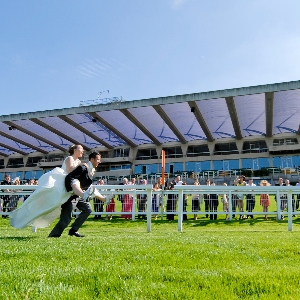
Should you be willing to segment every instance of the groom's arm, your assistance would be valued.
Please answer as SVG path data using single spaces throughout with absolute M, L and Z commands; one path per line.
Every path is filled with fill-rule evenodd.
M 86 172 L 87 168 L 83 163 L 82 165 L 80 165 L 75 169 L 68 174 L 65 179 L 65 186 L 68 192 L 71 191 L 72 191 L 72 182 L 74 179 L 78 179 Z

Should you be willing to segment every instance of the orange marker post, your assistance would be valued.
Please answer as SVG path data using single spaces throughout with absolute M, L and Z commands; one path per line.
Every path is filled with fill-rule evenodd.
M 165 181 L 165 150 L 162 150 L 162 156 L 161 154 L 162 158 L 162 183 L 164 187 Z

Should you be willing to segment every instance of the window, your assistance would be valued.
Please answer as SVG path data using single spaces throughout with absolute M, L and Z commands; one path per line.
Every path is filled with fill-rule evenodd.
M 188 146 L 187 155 L 187 157 L 206 156 L 209 156 L 210 154 L 209 150 L 208 145 L 190 145 L 192 146 Z
M 237 154 L 239 153 L 237 148 L 236 143 L 225 143 L 223 144 L 216 144 L 215 146 L 214 155 L 222 155 Z
M 288 138 L 290 139 L 285 139 L 285 144 L 288 145 L 294 145 L 298 144 L 297 138 Z
M 11 168 L 15 168 L 24 167 L 23 158 L 10 158 L 8 162 L 8 166 L 6 167 Z
M 181 147 L 174 147 L 170 148 L 166 148 L 162 149 L 165 150 L 166 156 L 164 157 L 168 158 L 183 157 L 183 155 Z
M 136 159 L 138 160 L 142 160 L 157 159 L 158 157 L 157 152 L 155 148 L 152 148 L 148 149 L 139 149 L 137 153 Z
M 244 142 L 243 144 L 243 148 L 242 153 L 255 153 L 268 152 L 268 149 L 265 141 L 264 140 L 260 140 L 258 141 L 254 141 Z
M 101 155 L 101 158 L 110 158 L 111 156 L 111 152 L 107 151 L 102 151 L 98 153 Z
M 26 164 L 26 167 L 32 167 L 37 166 L 39 162 L 42 158 L 43 157 L 29 157 Z
M 123 148 L 119 149 L 114 149 L 113 152 L 113 157 L 129 157 L 130 148 Z
M 284 139 L 274 139 L 273 142 L 273 146 L 277 146 L 284 145 Z
M 1 169 L 5 168 L 4 161 L 4 159 L 0 159 L 0 169 Z

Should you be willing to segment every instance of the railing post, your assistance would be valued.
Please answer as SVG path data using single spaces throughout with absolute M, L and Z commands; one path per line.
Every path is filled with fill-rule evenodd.
M 165 201 L 165 197 L 164 190 L 162 190 L 161 199 L 161 204 L 160 208 L 161 220 L 163 220 L 164 214 Z
M 277 207 L 277 220 L 280 220 L 282 215 L 283 215 L 281 212 L 281 202 L 279 190 L 278 189 L 276 193 Z
M 228 207 L 229 213 L 228 211 L 229 216 L 229 220 L 232 221 L 232 192 L 230 189 L 228 198 Z
M 136 208 L 137 204 L 136 190 L 131 191 L 133 192 L 133 199 L 132 204 L 133 202 L 132 206 L 133 204 L 132 209 L 132 221 L 135 221 Z
M 288 231 L 292 231 L 293 227 L 292 220 L 293 211 L 292 198 L 292 191 L 290 190 L 289 189 L 287 197 L 288 205 Z
M 178 196 L 178 231 L 181 232 L 182 232 L 182 227 L 183 211 L 183 190 L 182 189 L 178 190 L 177 190 L 179 198 Z
M 151 219 L 152 203 L 152 189 L 147 189 L 147 232 L 151 232 Z

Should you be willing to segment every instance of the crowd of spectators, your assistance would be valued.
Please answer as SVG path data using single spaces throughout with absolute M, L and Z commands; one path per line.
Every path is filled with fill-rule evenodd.
M 2 192 L 9 193 L 11 194 L 1 195 L 0 198 L 0 210 L 4 213 L 8 213 L 16 209 L 20 201 L 26 201 L 26 199 L 30 196 L 26 193 L 29 193 L 33 191 L 28 190 L 22 195 L 21 181 L 20 181 L 19 177 L 17 177 L 13 179 L 11 178 L 10 174 L 6 174 L 4 178 L 5 178 L 1 183 L 1 185 L 17 185 L 21 187 L 17 189 L 2 189 Z M 36 179 L 31 179 L 27 182 L 23 183 L 25 185 L 38 185 L 38 180 Z M 7 218 L 9 214 L 2 214 L 2 218 Z
M 188 216 L 187 211 L 191 211 L 194 220 L 198 220 L 198 214 L 203 208 L 207 219 L 214 220 L 218 219 L 218 210 L 224 212 L 226 221 L 228 220 L 229 204 L 230 200 L 234 219 L 236 217 L 235 213 L 238 212 L 239 219 L 253 219 L 256 205 L 261 205 L 261 211 L 266 212 L 265 219 L 268 220 L 268 213 L 272 198 L 276 201 L 280 201 L 280 214 L 282 221 L 284 218 L 284 211 L 288 209 L 287 202 L 287 194 L 280 192 L 280 199 L 273 198 L 266 194 L 257 195 L 249 192 L 245 194 L 239 192 L 231 194 L 231 199 L 229 199 L 229 195 L 225 193 L 221 194 L 201 192 L 201 184 L 197 178 L 193 184 L 199 186 L 199 190 L 192 193 L 183 195 L 183 220 L 187 220 Z M 120 217 L 129 220 L 132 218 L 132 214 L 133 206 L 136 205 L 137 219 L 146 219 L 147 207 L 147 193 L 134 193 L 135 188 L 134 185 L 139 185 L 139 190 L 143 189 L 141 185 L 147 185 L 147 180 L 142 178 L 124 178 L 121 184 L 129 187 L 114 193 L 114 190 L 110 190 L 111 200 L 110 204 L 105 206 L 103 202 L 93 198 L 94 214 L 94 219 L 101 219 L 101 213 L 106 212 L 106 218 L 111 220 L 116 213 L 116 201 L 120 201 Z M 178 196 L 177 192 L 172 193 L 176 185 L 186 185 L 187 183 L 181 180 L 180 175 L 170 181 L 166 181 L 163 185 L 162 178 L 158 178 L 153 185 L 153 190 L 151 210 L 156 220 L 161 212 L 166 215 L 166 219 L 172 221 L 177 213 L 178 209 Z M 22 186 L 19 177 L 12 179 L 8 173 L 0 185 L 17 185 L 21 187 L 17 189 L 1 189 L 10 195 L 0 195 L 0 210 L 4 213 L 8 213 L 17 208 L 19 202 L 26 201 L 29 195 L 22 195 Z M 247 179 L 242 175 L 235 178 L 233 182 L 233 186 L 256 186 L 252 178 Z M 292 196 L 292 206 L 293 212 L 299 209 L 300 199 L 300 193 Z M 287 186 L 291 184 L 288 179 L 279 178 L 276 185 L 281 186 Z M 100 191 L 106 191 L 105 186 L 105 182 L 102 178 L 93 184 L 101 186 Z M 38 180 L 31 179 L 24 185 L 38 185 Z M 204 184 L 208 186 L 215 186 L 214 182 L 207 178 Z M 271 184 L 266 180 L 262 180 L 258 183 L 262 186 L 268 186 Z M 164 197 L 160 194 L 163 190 L 168 191 Z M 300 186 L 300 177 L 296 186 Z M 222 204 L 222 210 L 218 208 L 220 203 Z M 9 215 L 2 214 L 3 219 Z M 224 182 L 223 186 L 228 186 Z

